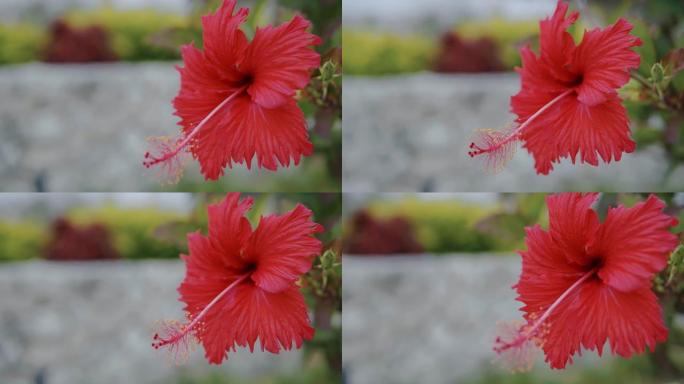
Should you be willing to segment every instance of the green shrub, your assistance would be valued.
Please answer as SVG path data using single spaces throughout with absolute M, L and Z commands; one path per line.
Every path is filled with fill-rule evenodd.
M 185 239 L 184 235 L 177 241 L 168 240 L 163 236 L 164 226 L 180 222 L 185 219 L 182 215 L 153 208 L 146 208 L 124 209 L 111 205 L 107 205 L 99 208 L 76 208 L 67 213 L 66 217 L 78 224 L 103 223 L 112 233 L 115 248 L 124 259 L 133 259 L 178 258 L 180 253 L 185 251 L 184 247 Z M 173 236 L 166 236 L 175 238 L 175 231 L 173 227 L 168 230 L 173 232 Z
M 485 21 L 466 21 L 459 24 L 454 30 L 461 37 L 467 39 L 475 39 L 485 37 L 491 38 L 497 43 L 499 51 L 499 57 L 507 68 L 512 68 L 520 65 L 519 47 L 528 40 L 538 35 L 539 30 L 537 21 L 512 21 L 499 18 L 495 18 Z
M 184 16 L 149 10 L 116 10 L 110 7 L 93 10 L 78 10 L 68 13 L 64 19 L 73 26 L 82 27 L 96 25 L 103 27 L 110 33 L 113 48 L 120 59 L 126 61 L 161 60 L 177 59 L 180 55 L 174 41 L 165 41 L 165 33 L 178 30 L 184 30 L 188 28 L 188 21 Z
M 313 366 L 308 366 L 300 368 L 296 373 L 287 374 L 265 375 L 251 379 L 247 379 L 243 377 L 236 377 L 226 374 L 218 372 L 214 372 L 207 375 L 198 377 L 189 375 L 182 376 L 174 381 L 178 384 L 234 384 L 238 383 L 247 384 L 332 384 L 341 382 L 341 378 L 325 366 L 317 365 Z
M 46 34 L 40 27 L 30 24 L 0 24 L 0 64 L 9 64 L 26 62 L 34 60 L 38 58 L 46 40 Z
M 479 221 L 493 213 L 496 207 L 486 208 L 478 205 L 462 203 L 455 201 L 426 201 L 410 198 L 405 200 L 393 201 L 379 201 L 371 203 L 368 208 L 372 215 L 383 218 L 398 216 L 406 218 L 413 224 L 417 237 L 427 252 L 434 253 L 463 252 L 481 252 L 495 250 L 499 248 L 494 237 L 476 230 L 475 226 Z
M 671 382 L 676 382 L 657 378 L 654 373 L 654 367 L 645 354 L 627 359 L 617 359 L 600 365 L 584 367 L 578 366 L 572 366 L 564 370 L 549 372 L 544 372 L 540 370 L 535 370 L 531 372 L 519 373 L 504 372 L 490 369 L 483 371 L 481 377 L 474 377 L 463 382 L 467 384 L 568 384 L 572 383 L 595 384 L 610 384 L 614 383 L 625 384 L 659 384 Z
M 381 75 L 423 71 L 429 69 L 437 47 L 436 41 L 428 37 L 416 36 L 400 36 L 387 33 L 381 33 L 362 31 L 343 30 L 343 43 L 346 47 L 343 56 L 343 66 L 345 74 L 360 75 Z
M 0 221 L 0 261 L 14 261 L 30 259 L 39 257 L 42 253 L 46 238 L 45 230 L 33 222 L 21 221 L 14 222 L 12 221 Z

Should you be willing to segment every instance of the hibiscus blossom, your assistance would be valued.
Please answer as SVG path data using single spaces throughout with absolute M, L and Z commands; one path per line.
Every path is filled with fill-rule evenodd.
M 248 9 L 242 8 L 235 13 L 236 0 L 226 0 L 216 12 L 202 18 L 204 47 L 203 51 L 190 44 L 182 47 L 183 68 L 178 68 L 181 76 L 181 87 L 173 103 L 183 133 L 178 139 L 152 138 L 152 150 L 145 154 L 145 168 L 160 165 L 164 174 L 173 181 L 178 181 L 183 167 L 181 156 L 188 150 L 200 163 L 202 172 L 206 179 L 219 179 L 226 166 L 232 167 L 233 162 L 250 166 L 255 155 L 259 167 L 275 171 L 279 165 L 288 167 L 291 161 L 297 166 L 301 157 L 312 154 L 313 146 L 309 140 L 304 116 L 294 97 L 296 92 L 308 84 L 311 70 L 319 66 L 320 56 L 310 47 L 320 44 L 320 38 L 307 32 L 310 22 L 297 15 L 289 22 L 276 27 L 269 26 L 257 29 L 251 43 L 239 28 L 248 16 Z
M 609 209 L 604 222 L 600 223 L 597 214 L 590 206 L 597 200 L 598 194 L 566 193 L 547 197 L 550 224 L 548 232 L 537 226 L 526 229 L 527 251 L 522 251 L 522 271 L 519 281 L 514 287 L 523 306 L 525 323 L 518 326 L 508 326 L 496 340 L 494 349 L 511 368 L 529 368 L 532 355 L 530 351 L 536 346 L 541 347 L 550 366 L 557 369 L 563 368 L 581 348 L 596 350 L 600 356 L 607 340 L 612 352 L 624 357 L 643 352 L 647 347 L 653 352 L 656 343 L 666 340 L 668 332 L 664 325 L 662 311 L 651 287 L 653 277 L 666 266 L 668 257 L 677 245 L 677 237 L 668 230 L 677 224 L 677 220 L 663 213 L 664 202 L 653 195 L 631 208 L 620 206 Z
M 154 335 L 153 348 L 168 347 L 176 358 L 184 358 L 195 340 L 203 345 L 209 363 L 220 364 L 230 350 L 247 346 L 253 351 L 256 340 L 260 340 L 262 350 L 277 353 L 282 349 L 300 348 L 304 340 L 311 340 L 315 331 L 310 325 L 304 298 L 297 284 L 298 279 L 311 268 L 313 258 L 321 252 L 321 242 L 312 235 L 323 230 L 322 226 L 312 221 L 312 212 L 301 205 L 282 215 L 270 215 L 261 218 L 256 229 L 252 229 L 245 215 L 254 202 L 250 197 L 240 201 L 238 193 L 231 193 L 220 203 L 208 207 L 209 233 L 207 238 L 196 232 L 188 235 L 189 255 L 181 255 L 186 264 L 186 275 L 178 290 L 181 299 L 185 304 L 188 322 L 184 324 L 174 321 L 163 323 L 160 332 Z
M 616 91 L 630 79 L 629 70 L 639 67 L 640 57 L 631 49 L 641 44 L 640 39 L 630 34 L 633 25 L 621 18 L 608 27 L 585 31 L 582 41 L 577 46 L 567 30 L 580 16 L 576 11 L 567 16 L 568 4 L 559 1 L 553 16 L 540 22 L 540 52 L 537 56 L 529 47 L 521 48 L 522 68 L 516 68 L 521 77 L 521 91 L 511 98 L 511 109 L 517 116 L 515 123 L 504 131 L 480 130 L 470 145 L 470 156 L 484 158 L 486 168 L 497 170 L 512 157 L 517 141 L 522 141 L 523 145 L 534 158 L 537 173 L 547 175 L 561 159 L 569 157 L 574 164 L 579 153 L 580 162 L 597 166 L 599 157 L 607 163 L 620 160 L 623 152 L 632 153 L 636 144 L 630 139 L 629 119 Z

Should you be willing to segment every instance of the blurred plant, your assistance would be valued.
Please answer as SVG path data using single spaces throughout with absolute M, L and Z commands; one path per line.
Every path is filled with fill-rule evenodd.
M 312 131 L 312 140 L 315 148 L 320 152 L 326 154 L 325 158 L 327 170 L 334 180 L 341 180 L 342 158 L 342 136 L 341 132 L 342 106 L 342 85 L 341 62 L 342 51 L 338 48 L 331 51 L 321 59 L 323 63 L 312 77 L 308 86 L 303 90 L 300 105 L 307 115 L 312 115 L 315 121 Z
M 527 43 L 531 43 L 530 39 L 538 34 L 538 25 L 536 21 L 510 21 L 498 18 L 484 21 L 465 21 L 460 23 L 451 31 L 446 32 L 439 43 L 428 36 L 417 36 L 344 29 L 343 36 L 346 45 L 350 47 L 345 54 L 344 60 L 345 72 L 354 75 L 383 75 L 416 72 L 434 69 L 440 72 L 469 72 L 511 69 L 520 64 L 519 47 Z
M 46 259 L 56 261 L 78 261 L 97 260 L 118 259 L 119 255 L 113 248 L 109 232 L 103 224 L 96 223 L 80 227 L 74 226 L 70 221 L 65 218 L 57 218 L 52 225 L 52 233 L 44 254 Z
M 175 60 L 180 57 L 180 53 L 176 45 L 165 44 L 164 35 L 173 31 L 177 32 L 180 36 L 187 36 L 187 31 L 189 24 L 186 18 L 182 16 L 148 9 L 144 10 L 119 10 L 109 7 L 104 7 L 99 9 L 89 10 L 77 10 L 67 13 L 64 19 L 69 25 L 82 28 L 95 27 L 105 29 L 111 38 L 111 44 L 117 56 L 126 61 L 161 60 Z
M 546 220 L 545 209 L 545 194 L 504 194 L 499 197 L 502 203 L 500 208 L 491 214 L 484 217 L 475 223 L 474 228 L 480 233 L 490 236 L 496 244 L 494 248 L 500 250 L 511 250 L 521 248 L 524 244 L 519 234 L 524 233 L 524 228 L 540 222 Z
M 50 28 L 50 39 L 46 48 L 44 60 L 48 62 L 57 63 L 76 63 L 99 62 L 115 61 L 117 58 L 110 46 L 108 33 L 102 28 L 98 26 L 92 26 L 81 28 L 76 28 L 63 21 L 55 21 Z
M 433 68 L 437 72 L 489 72 L 500 71 L 504 69 L 502 64 L 498 57 L 498 50 L 496 42 L 487 37 L 483 37 L 475 39 L 467 40 L 461 37 L 455 32 L 447 32 L 441 39 L 440 51 Z
M 684 48 L 675 51 L 664 61 L 665 65 L 659 62 L 652 65 L 650 75 L 646 77 L 637 72 L 632 74 L 633 81 L 623 89 L 622 93 L 628 97 L 626 104 L 634 126 L 634 137 L 638 144 L 638 148 L 642 149 L 654 144 L 662 146 L 666 153 L 669 164 L 663 178 L 665 183 L 677 167 L 684 162 L 684 67 L 674 64 L 678 59 L 674 58 L 684 53 Z
M 479 221 L 496 211 L 496 206 L 487 207 L 474 204 L 467 204 L 453 200 L 429 201 L 408 198 L 395 201 L 389 200 L 371 202 L 368 206 L 368 212 L 374 217 L 385 219 L 392 217 L 402 217 L 409 221 L 415 232 L 415 236 L 426 252 L 433 253 L 474 252 L 482 252 L 500 250 L 512 250 L 513 244 L 500 245 L 490 234 L 480 232 L 476 227 Z
M 264 375 L 260 372 L 259 377 L 251 379 L 234 375 L 217 372 L 198 377 L 187 374 L 176 380 L 169 382 L 177 384 L 277 384 L 337 384 L 341 383 L 339 374 L 333 372 L 326 366 L 325 361 L 315 361 L 296 370 L 296 372 L 270 375 Z
M 620 359 L 596 366 L 582 367 L 582 369 L 569 369 L 562 371 L 555 371 L 551 374 L 531 372 L 521 373 L 514 375 L 489 369 L 483 375 L 463 381 L 463 384 L 567 384 L 571 383 L 594 384 L 665 384 L 669 382 L 654 378 L 653 373 L 654 369 L 646 356 L 636 356 L 629 359 Z
M 47 39 L 46 33 L 40 28 L 31 24 L 0 24 L 0 64 L 8 64 L 21 63 L 36 60 L 38 59 Z
M 174 222 L 183 222 L 184 218 L 179 214 L 152 208 L 123 209 L 112 205 L 108 205 L 97 208 L 76 208 L 68 212 L 65 217 L 78 225 L 87 225 L 101 222 L 111 233 L 114 247 L 124 259 L 148 259 L 161 258 L 176 259 L 180 253 L 184 251 L 185 245 L 167 241 L 163 235 L 164 225 Z
M 512 21 L 496 17 L 491 19 L 482 21 L 476 20 L 466 20 L 458 24 L 454 29 L 455 33 L 463 39 L 474 40 L 485 38 L 492 40 L 496 45 L 498 59 L 501 61 L 506 69 L 511 70 L 515 67 L 521 64 L 519 52 L 519 48 L 526 44 L 535 44 L 534 39 L 539 33 L 538 21 L 532 20 Z
M 675 202 L 672 194 L 663 194 L 660 196 L 668 201 L 668 213 L 679 217 L 679 226 L 672 231 L 679 234 L 679 244 L 669 257 L 667 267 L 658 274 L 654 280 L 653 285 L 664 312 L 665 324 L 669 331 L 668 339 L 663 343 L 658 345 L 654 353 L 647 355 L 654 370 L 654 376 L 663 379 L 684 379 L 684 332 L 681 321 L 676 320 L 684 315 L 684 234 L 683 230 L 684 208 Z
M 329 370 L 339 375 L 342 370 L 342 352 L 341 348 L 342 340 L 341 314 L 342 310 L 342 266 L 339 249 L 328 249 L 315 259 L 312 268 L 301 280 L 301 284 L 305 293 L 309 306 L 313 312 L 313 325 L 316 330 L 314 337 L 309 343 L 305 344 L 305 353 L 310 361 L 315 360 L 317 355 L 323 355 Z
M 43 228 L 33 222 L 23 221 L 0 221 L 0 262 L 26 260 L 39 257 L 43 252 L 47 237 Z
M 341 42 L 339 32 L 342 21 L 342 0 L 320 0 L 316 1 L 306 0 L 280 0 L 278 3 L 286 8 L 303 13 L 307 18 L 313 22 L 313 31 L 316 35 L 321 36 L 324 42 L 319 48 L 321 52 L 328 52 L 328 51 L 341 48 Z
M 359 255 L 367 254 L 374 255 L 417 254 L 423 252 L 423 248 L 416 239 L 412 225 L 407 219 L 399 216 L 383 220 L 375 219 L 367 211 L 359 211 L 351 218 L 348 233 L 345 240 L 345 252 L 350 254 Z
M 342 201 L 339 193 L 307 193 L 285 194 L 279 193 L 271 196 L 275 201 L 274 209 L 280 211 L 284 211 L 292 209 L 298 203 L 305 205 L 314 212 L 314 219 L 324 227 L 325 232 L 318 234 L 318 238 L 322 240 L 326 248 L 331 248 L 336 249 L 338 241 L 341 235 L 342 226 L 340 222 L 340 218 L 342 209 Z M 252 222 L 256 224 L 258 216 L 255 216 Z M 257 195 L 263 198 L 270 195 Z
M 345 239 L 345 252 L 357 254 L 390 253 L 408 253 L 425 252 L 434 254 L 466 252 L 512 252 L 524 245 L 520 235 L 525 227 L 544 220 L 545 204 L 545 194 L 501 194 L 499 203 L 488 206 L 463 203 L 456 200 L 424 200 L 412 199 L 373 201 L 364 209 L 354 214 L 347 225 Z
M 424 71 L 430 68 L 437 50 L 437 44 L 431 38 L 420 36 L 401 36 L 392 34 L 366 31 L 360 31 L 344 29 L 342 34 L 345 46 L 349 47 L 344 53 L 343 59 L 344 73 L 352 75 L 384 75 Z

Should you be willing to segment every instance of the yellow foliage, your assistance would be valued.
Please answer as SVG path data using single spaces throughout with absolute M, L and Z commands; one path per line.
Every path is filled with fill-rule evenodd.
M 40 27 L 30 24 L 0 24 L 0 64 L 7 64 L 27 62 L 37 59 L 46 41 L 46 34 Z
M 177 258 L 180 250 L 179 246 L 160 239 L 155 235 L 155 231 L 161 226 L 173 222 L 178 222 L 186 219 L 183 215 L 154 208 L 137 208 L 123 209 L 114 205 L 106 205 L 98 208 L 79 207 L 68 212 L 67 218 L 76 224 L 84 225 L 95 223 L 104 224 L 110 231 L 113 237 L 114 245 L 123 258 L 131 259 L 150 258 Z
M 343 56 L 343 65 L 345 74 L 374 75 L 392 74 L 422 71 L 428 69 L 434 57 L 437 47 L 437 42 L 427 37 L 419 36 L 401 36 L 388 33 L 382 33 L 366 31 L 345 30 L 342 35 L 343 43 L 345 48 Z
M 46 240 L 46 236 L 43 228 L 32 222 L 24 221 L 0 221 L 0 261 L 8 261 L 23 260 L 40 257 Z
M 466 21 L 461 23 L 453 30 L 460 36 L 467 39 L 476 39 L 486 37 L 492 39 L 498 44 L 499 56 L 506 67 L 511 68 L 520 64 L 519 48 L 527 42 L 532 42 L 531 39 L 538 35 L 539 31 L 538 21 L 512 21 L 500 18 L 495 18 L 485 21 Z
M 455 200 L 421 200 L 414 198 L 405 199 L 376 201 L 369 204 L 368 209 L 372 216 L 380 218 L 402 217 L 410 221 L 419 241 L 427 251 L 436 253 L 451 252 L 471 252 L 490 251 L 497 248 L 497 243 L 489 235 L 478 232 L 474 227 L 477 222 L 497 211 L 496 205 L 490 206 L 463 203 Z
M 166 30 L 182 30 L 188 28 L 189 22 L 187 18 L 183 16 L 169 13 L 162 13 L 158 11 L 149 9 L 135 10 L 119 10 L 109 7 L 104 7 L 99 9 L 89 10 L 76 10 L 66 14 L 65 19 L 69 24 L 77 27 L 100 26 L 108 31 L 112 40 L 112 47 L 120 58 L 133 61 L 155 59 L 168 59 L 176 57 L 178 53 L 174 50 L 156 45 L 153 40 L 157 34 Z

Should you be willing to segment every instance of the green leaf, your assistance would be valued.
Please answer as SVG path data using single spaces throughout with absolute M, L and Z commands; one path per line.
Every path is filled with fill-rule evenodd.
M 253 226 L 256 226 L 266 210 L 269 200 L 269 194 L 260 194 L 254 197 L 254 204 L 252 208 L 246 214 L 247 218 Z
M 263 22 L 264 11 L 266 8 L 267 0 L 257 0 L 255 4 L 250 8 L 250 12 L 247 19 L 245 24 L 249 27 L 251 31 L 256 31 L 257 26 Z
M 320 78 L 322 82 L 326 85 L 334 79 L 337 71 L 336 64 L 331 60 L 327 60 L 320 68 Z
M 652 81 L 656 84 L 659 84 L 665 81 L 665 70 L 661 63 L 657 63 L 653 64 L 650 70 L 651 76 Z
M 668 261 L 668 267 L 669 271 L 666 286 L 669 286 L 677 275 L 681 274 L 684 270 L 684 247 L 680 244 L 673 252 L 670 257 Z
M 648 26 L 641 20 L 636 19 L 631 21 L 633 21 L 634 28 L 631 33 L 638 37 L 642 40 L 642 45 L 634 48 L 641 58 L 641 62 L 638 71 L 644 75 L 648 75 L 651 68 L 656 61 L 656 51 L 652 36 L 650 34 Z
M 680 71 L 675 75 L 674 75 L 671 81 L 671 83 L 678 92 L 684 92 L 684 71 Z

